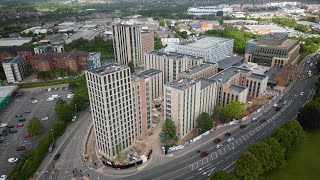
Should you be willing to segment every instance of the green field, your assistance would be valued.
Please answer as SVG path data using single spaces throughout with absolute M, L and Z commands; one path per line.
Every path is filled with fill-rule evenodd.
M 308 132 L 305 140 L 302 147 L 299 151 L 292 155 L 292 158 L 288 161 L 286 166 L 280 169 L 274 171 L 270 174 L 261 178 L 261 179 L 266 180 L 316 180 L 320 179 L 320 131 L 316 131 L 312 132 Z

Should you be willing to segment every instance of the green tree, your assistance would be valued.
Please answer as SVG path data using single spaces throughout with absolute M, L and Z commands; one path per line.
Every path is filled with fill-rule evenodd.
M 131 73 L 134 73 L 135 72 L 134 68 L 134 64 L 133 61 L 129 61 L 128 64 L 129 69 L 130 68 Z
M 164 47 L 160 38 L 155 38 L 154 45 L 154 49 L 157 50 L 158 50 Z
M 220 170 L 216 172 L 215 171 L 214 176 L 213 174 L 210 178 L 210 180 L 237 180 L 238 178 L 233 174 L 231 174 L 227 172 L 224 170 Z
M 235 166 L 236 171 L 236 175 L 242 179 L 249 180 L 255 180 L 259 179 L 259 176 L 261 171 L 262 166 L 261 164 L 256 157 L 252 153 L 248 152 L 245 152 L 239 156 L 236 161 Z
M 159 26 L 165 26 L 165 21 L 163 17 L 159 16 L 155 18 L 158 20 L 159 24 Z
M 63 100 L 59 98 L 56 102 L 55 111 L 58 119 L 60 119 L 64 121 L 71 121 L 71 120 L 75 113 L 75 111 L 74 107 L 70 106 L 68 103 Z
M 270 160 L 272 165 L 272 169 L 278 168 L 283 166 L 285 162 L 285 150 L 278 141 L 278 140 L 272 137 L 269 137 L 262 142 L 264 142 L 269 145 L 269 146 L 271 149 Z
M 260 173 L 260 174 L 264 174 L 264 173 L 269 171 L 274 168 L 272 162 L 270 158 L 272 153 L 271 148 L 267 143 L 263 142 L 258 142 L 260 143 L 254 144 L 250 147 L 248 151 L 253 154 L 260 163 L 261 163 L 262 167 Z
M 295 120 L 291 120 L 285 123 L 285 124 L 280 127 L 284 129 L 285 129 L 293 136 L 293 140 L 291 146 L 292 149 L 295 150 L 299 148 L 302 144 L 305 136 L 305 134 L 299 122 Z
M 285 157 L 287 160 L 290 156 L 292 152 L 292 148 L 293 136 L 286 130 L 282 128 L 278 128 L 274 130 L 273 130 L 271 134 L 271 137 L 274 137 L 281 145 L 284 148 L 285 152 Z
M 318 98 L 305 104 L 299 111 L 298 118 L 297 118 L 298 120 L 305 130 L 309 130 L 318 129 L 320 128 L 320 98 Z M 317 95 L 317 93 L 315 95 L 316 97 Z M 316 92 L 318 91 L 317 90 L 316 88 Z M 319 62 L 318 64 L 320 64 Z
M 164 135 L 164 139 L 169 141 L 173 140 L 174 141 L 178 139 L 177 135 L 176 134 L 176 127 L 174 123 L 171 119 L 167 118 L 164 123 L 163 126 L 163 127 L 162 131 Z
M 231 100 L 228 105 L 227 104 L 224 108 L 224 112 L 226 117 L 226 121 L 229 122 L 233 120 L 233 119 L 237 119 L 241 118 L 244 115 L 245 111 L 245 104 L 241 102 L 237 101 L 235 101 Z
M 44 126 L 40 120 L 38 119 L 40 118 L 34 117 L 33 117 L 27 126 L 27 129 L 28 133 L 32 135 L 33 136 L 38 136 L 42 134 L 44 130 Z
M 213 125 L 213 122 L 209 114 L 205 112 L 204 112 L 200 114 L 197 120 L 197 124 L 199 129 L 200 127 L 200 132 L 202 133 L 211 129 L 212 129 Z

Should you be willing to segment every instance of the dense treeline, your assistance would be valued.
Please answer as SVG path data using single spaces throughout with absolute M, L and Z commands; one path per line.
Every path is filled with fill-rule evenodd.
M 229 174 L 224 171 L 219 171 L 212 176 L 210 180 L 225 179 L 250 179 L 254 180 L 259 178 L 261 175 L 269 173 L 273 170 L 280 168 L 284 166 L 286 161 L 291 157 L 291 154 L 299 149 L 305 137 L 305 133 L 302 128 L 298 121 L 292 120 L 286 123 L 279 128 L 275 129 L 271 134 L 271 136 L 249 147 L 248 151 L 240 155 L 236 160 L 235 164 L 236 174 Z
M 272 21 L 278 24 L 282 24 L 281 25 L 290 27 L 300 31 L 305 32 L 309 30 L 309 27 L 305 25 L 299 24 L 295 21 L 297 20 L 286 18 L 273 18 Z
M 260 37 L 260 36 L 255 34 L 234 28 L 230 27 L 228 27 L 224 30 L 210 30 L 205 32 L 205 35 L 212 36 L 218 36 L 223 37 L 230 38 L 234 39 L 234 53 L 243 54 L 245 53 L 246 42 L 251 39 L 256 39 Z
M 82 51 L 91 52 L 101 52 L 102 59 L 109 59 L 113 57 L 114 55 L 113 47 L 113 43 L 112 40 L 104 40 L 103 37 L 99 36 L 98 36 L 93 39 L 89 41 L 82 38 L 76 40 L 68 44 L 66 44 L 64 45 L 65 51 L 70 51 L 74 49 L 77 49 Z

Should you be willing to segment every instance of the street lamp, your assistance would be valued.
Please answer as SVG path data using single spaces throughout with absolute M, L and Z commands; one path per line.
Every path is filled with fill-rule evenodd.
M 51 129 L 51 133 L 53 141 L 54 143 L 54 138 L 53 134 L 52 130 L 53 132 L 53 129 Z

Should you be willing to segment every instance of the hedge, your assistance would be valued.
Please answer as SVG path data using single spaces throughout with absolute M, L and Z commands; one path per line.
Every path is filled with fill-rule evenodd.
M 61 80 L 55 80 L 51 81 L 39 82 L 24 84 L 19 84 L 18 87 L 21 88 L 32 88 L 36 87 L 51 86 L 61 84 L 65 84 L 70 82 L 72 80 L 70 79 L 65 79 Z

